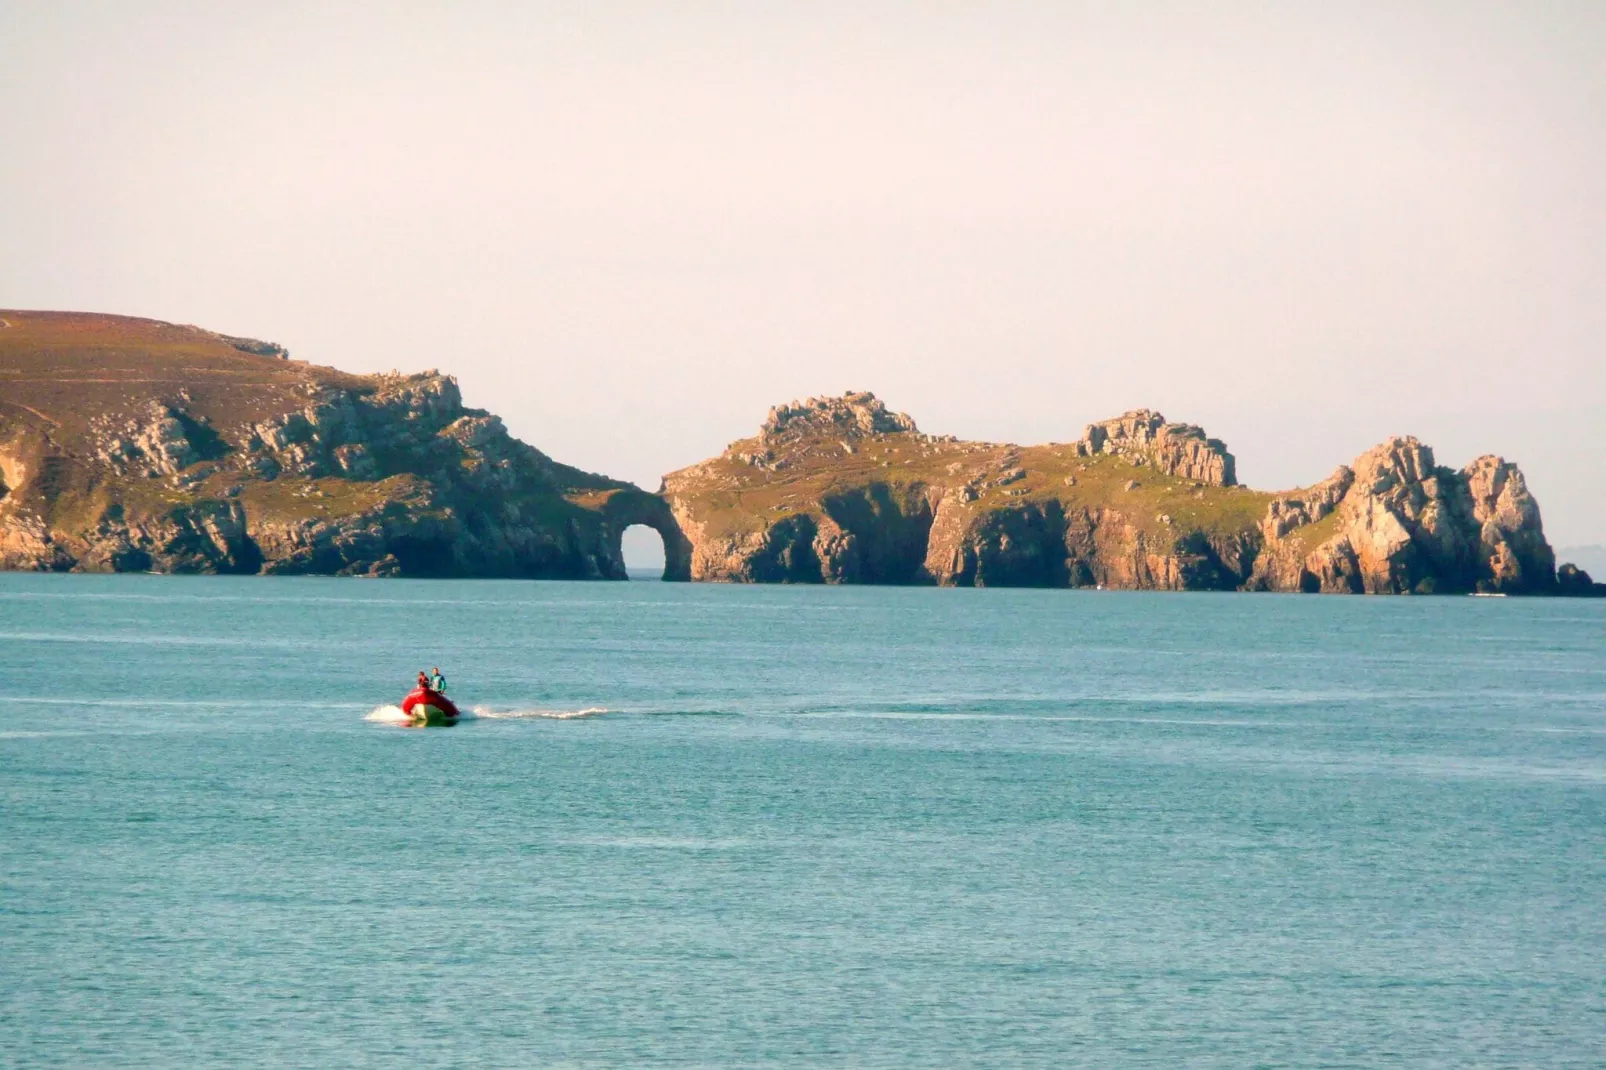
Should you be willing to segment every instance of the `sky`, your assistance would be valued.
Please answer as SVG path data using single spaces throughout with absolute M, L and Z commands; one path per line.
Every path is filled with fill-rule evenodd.
M 499 413 L 513 432 L 560 460 L 647 486 L 755 431 L 771 404 L 867 388 L 935 433 L 1022 443 L 1075 440 L 1087 422 L 1148 406 L 1228 441 L 1243 481 L 1267 489 L 1310 484 L 1391 434 L 1416 434 L 1455 468 L 1488 451 L 1521 463 L 1556 546 L 1606 542 L 1606 125 L 1606 3 L 1576 3 L 874 3 L 197 3 L 4 0 L 0 15 L 0 306 L 143 315 L 281 342 L 298 358 L 355 371 L 443 369 L 457 375 L 467 402 Z

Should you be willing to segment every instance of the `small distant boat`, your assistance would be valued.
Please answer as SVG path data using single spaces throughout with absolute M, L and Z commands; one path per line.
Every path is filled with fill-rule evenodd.
M 401 710 L 408 720 L 408 724 L 415 727 L 456 725 L 460 717 L 459 709 L 444 695 L 428 688 L 416 688 L 402 701 Z
M 1508 594 L 1501 592 L 1471 592 L 1470 597 L 1489 598 L 1505 598 Z

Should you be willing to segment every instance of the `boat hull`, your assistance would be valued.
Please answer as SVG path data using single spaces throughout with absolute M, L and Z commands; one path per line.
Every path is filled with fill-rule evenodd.
M 442 694 L 428 689 L 418 689 L 407 696 L 400 708 L 411 726 L 446 726 L 456 724 L 460 715 L 454 704 Z
M 459 714 L 454 710 L 450 712 L 433 705 L 421 703 L 413 707 L 408 713 L 409 723 L 416 726 L 443 726 L 456 724 L 459 719 Z

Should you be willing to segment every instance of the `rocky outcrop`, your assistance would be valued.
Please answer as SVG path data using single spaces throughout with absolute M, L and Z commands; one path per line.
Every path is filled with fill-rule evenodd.
M 456 380 L 436 372 L 358 377 L 291 362 L 281 347 L 153 321 L 9 312 L 0 390 L 0 567 L 13 569 L 371 575 L 625 578 L 619 538 L 630 524 L 652 525 L 665 537 L 668 578 L 689 577 L 690 548 L 665 501 L 625 483 L 564 466 L 509 435 L 498 417 L 463 405 Z
M 818 434 L 855 436 L 917 431 L 914 421 L 905 414 L 892 412 L 870 392 L 850 392 L 838 397 L 818 397 L 771 408 L 761 430 L 761 437 L 767 444 L 782 445 Z
M 1439 466 L 1429 448 L 1411 437 L 1389 439 L 1314 486 L 1273 494 L 1238 486 L 1232 453 L 1201 429 L 1142 409 L 1089 425 L 1077 441 L 1026 447 L 929 435 L 867 392 L 776 406 L 757 433 L 710 459 L 666 476 L 659 495 L 561 464 L 510 436 L 497 416 L 464 406 L 455 379 L 435 372 L 359 377 L 290 360 L 281 346 L 154 321 L 74 314 L 5 312 L 0 341 L 0 568 L 56 570 L 624 578 L 621 533 L 643 523 L 664 537 L 667 578 L 736 582 L 857 583 L 1390 593 L 1600 593 L 1603 587 L 1570 565 L 1557 572 L 1537 506 L 1517 466 L 1487 455 L 1458 470 Z
M 1480 590 L 1529 592 L 1548 590 L 1554 584 L 1555 556 L 1543 533 L 1538 504 L 1528 490 L 1521 469 L 1497 456 L 1484 455 L 1462 469 L 1459 475 L 1471 500 L 1471 520 L 1477 527 L 1479 543 L 1475 551 L 1475 584 Z
M 1258 533 L 1179 524 L 1156 503 L 1181 492 L 1233 497 L 1231 512 L 1239 511 L 1231 453 L 1194 426 L 1170 423 L 1147 409 L 1090 427 L 1082 440 L 1068 447 L 1017 447 L 921 434 L 911 418 L 891 411 L 871 394 L 853 393 L 775 407 L 756 438 L 735 442 L 722 456 L 666 476 L 663 489 L 692 545 L 693 579 L 742 582 L 931 583 L 943 585 L 1231 588 L 1246 581 L 1260 540 Z M 1132 477 L 1134 466 L 1156 474 L 1149 487 Z
M 1537 509 L 1518 468 L 1496 457 L 1481 457 L 1459 471 L 1438 467 L 1429 448 L 1411 438 L 1390 439 L 1311 487 L 1274 495 L 1238 487 L 1231 452 L 1197 426 L 1171 423 L 1148 409 L 1093 424 L 1070 446 L 1023 447 L 928 436 L 869 394 L 857 393 L 776 407 L 756 438 L 736 442 L 721 456 L 666 476 L 663 490 L 690 542 L 693 579 L 741 582 L 915 583 L 966 586 L 1086 586 L 1179 590 L 1254 590 L 1377 593 L 1549 593 L 1558 591 L 1554 564 Z
M 1362 593 L 1548 593 L 1555 590 L 1554 556 L 1544 538 L 1538 509 L 1517 467 L 1494 456 L 1481 457 L 1459 471 L 1437 466 L 1431 449 L 1411 437 L 1396 437 L 1372 449 L 1318 487 L 1274 499 L 1260 527 L 1267 543 L 1250 585 L 1262 589 Z
M 853 440 L 869 435 L 917 431 L 913 420 L 904 414 L 890 412 L 878 398 L 868 392 L 850 392 L 839 397 L 815 397 L 772 408 L 762 426 L 757 440 L 733 457 L 749 466 L 778 471 L 812 455 L 818 446 L 830 453 L 854 453 Z
M 1144 408 L 1128 412 L 1121 417 L 1088 425 L 1079 446 L 1085 456 L 1110 455 L 1123 457 L 1135 464 L 1147 465 L 1167 474 L 1216 486 L 1236 485 L 1235 460 L 1222 441 L 1208 437 L 1201 428 L 1194 425 L 1169 423 L 1158 413 Z
M 1558 593 L 1576 597 L 1606 597 L 1606 583 L 1594 582 L 1588 572 L 1571 563 L 1567 563 L 1560 566 L 1557 571 L 1557 579 Z

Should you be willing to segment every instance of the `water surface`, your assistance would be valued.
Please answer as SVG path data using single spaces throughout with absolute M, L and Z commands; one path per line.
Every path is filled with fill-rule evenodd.
M 0 1064 L 39 1066 L 151 1065 L 952 1066 L 1599 1065 L 1606 1043 L 1606 604 L 1572 601 L 674 585 L 0 575 L 0 670 L 11 699 L 0 719 Z M 449 730 L 407 731 L 367 719 L 434 664 L 478 717 Z

